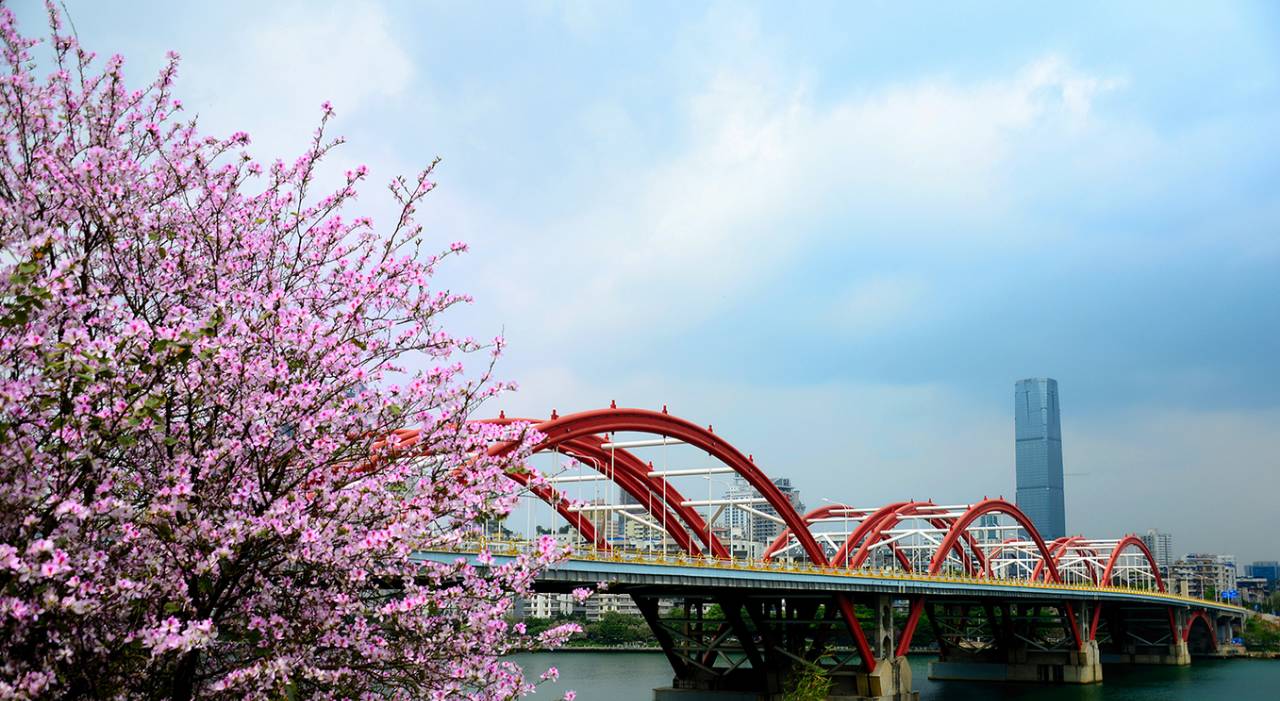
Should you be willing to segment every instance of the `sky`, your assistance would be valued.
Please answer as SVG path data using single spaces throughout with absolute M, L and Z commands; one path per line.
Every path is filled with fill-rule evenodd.
M 522 387 L 491 408 L 531 417 L 618 405 L 660 408 L 715 428 L 772 475 L 790 477 L 811 504 L 826 496 L 865 506 L 925 496 L 949 504 L 1014 493 L 1013 384 L 1022 377 L 1050 376 L 1060 383 L 1069 531 L 1100 537 L 1155 528 L 1173 533 L 1175 551 L 1232 552 L 1242 561 L 1280 558 L 1280 97 L 1280 9 L 1271 3 L 1073 3 L 1069 10 L 1013 3 L 565 3 L 331 2 L 106 3 L 66 0 L 81 41 L 101 55 L 125 54 L 127 74 L 141 86 L 173 48 L 184 57 L 176 92 L 211 133 L 250 132 L 258 159 L 299 154 L 328 99 L 339 112 L 333 130 L 347 137 L 333 170 L 366 162 L 378 183 L 443 158 L 422 216 L 434 241 L 467 240 L 472 252 L 450 263 L 438 282 L 476 298 L 445 322 L 452 331 L 508 339 L 499 373 Z M 30 32 L 40 29 L 42 2 L 11 2 Z M 388 206 L 372 188 L 359 205 L 386 222 Z

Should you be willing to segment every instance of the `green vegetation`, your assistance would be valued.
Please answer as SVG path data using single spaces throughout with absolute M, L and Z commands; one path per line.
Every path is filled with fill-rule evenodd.
M 1271 594 L 1258 605 L 1258 609 L 1265 612 L 1280 612 L 1280 590 Z
M 614 612 L 609 612 L 602 615 L 599 621 L 590 622 L 582 615 L 568 616 L 559 616 L 552 618 L 529 618 L 524 621 L 529 635 L 535 635 L 552 627 L 571 622 L 580 624 L 584 632 L 574 635 L 567 644 L 568 647 L 650 647 L 656 645 L 649 627 L 642 617 Z
M 585 625 L 584 630 L 584 637 L 593 644 L 612 646 L 623 645 L 649 645 L 654 641 L 649 627 L 642 617 L 613 612 L 602 614 L 601 620 Z
M 822 668 L 812 663 L 797 664 L 793 669 L 791 679 L 783 697 L 784 701 L 821 701 L 827 698 L 832 686 L 833 682 Z
M 1243 637 L 1245 646 L 1250 650 L 1259 651 L 1280 652 L 1280 624 L 1270 622 L 1258 616 L 1252 616 L 1246 622 Z

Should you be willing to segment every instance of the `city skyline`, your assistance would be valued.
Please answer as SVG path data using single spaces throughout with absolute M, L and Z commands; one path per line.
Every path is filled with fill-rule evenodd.
M 661 408 L 705 420 L 805 493 L 868 504 L 923 497 L 954 504 L 1013 492 L 1007 385 L 1018 378 L 1047 373 L 1070 389 L 1070 418 L 1063 435 L 1072 469 L 1066 523 L 1088 523 L 1088 535 L 1168 530 L 1186 552 L 1233 552 L 1244 561 L 1274 559 L 1274 494 L 1280 491 L 1280 322 L 1275 178 L 1280 156 L 1280 65 L 1277 8 L 1265 3 L 1222 3 L 1175 13 L 1097 5 L 1058 13 L 1000 6 L 961 41 L 953 30 L 980 10 L 925 6 L 830 7 L 803 17 L 774 6 L 514 6 L 501 14 L 440 4 L 271 5 L 232 2 L 182 7 L 142 2 L 115 7 L 73 0 L 66 4 L 82 41 L 125 54 L 129 80 L 146 82 L 171 48 L 184 55 L 177 82 L 188 112 L 212 132 L 249 131 L 253 154 L 290 156 L 300 149 L 324 99 L 338 111 L 331 131 L 349 139 L 335 154 L 337 170 L 367 161 L 375 185 L 443 156 L 422 214 L 435 241 L 467 240 L 473 253 L 441 266 L 442 282 L 476 297 L 475 304 L 451 314 L 450 327 L 485 340 L 503 332 L 509 345 L 497 373 L 522 387 L 489 408 L 535 417 L 609 404 Z M 40 2 L 14 7 L 26 26 L 42 26 Z M 372 186 L 361 210 L 386 214 Z

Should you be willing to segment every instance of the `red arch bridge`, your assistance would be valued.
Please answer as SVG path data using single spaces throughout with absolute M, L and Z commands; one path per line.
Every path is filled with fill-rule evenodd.
M 914 699 L 906 652 L 925 646 L 937 651 L 930 678 L 1073 683 L 1101 682 L 1105 664 L 1187 665 L 1193 654 L 1228 654 L 1246 613 L 1242 608 L 1168 592 L 1150 551 L 1134 535 L 1102 539 L 1072 536 L 1046 542 L 1016 505 L 997 497 L 955 506 L 911 499 L 871 507 L 824 498 L 816 509 L 798 510 L 785 481 L 771 479 L 752 458 L 707 427 L 658 411 L 612 407 L 540 420 L 499 417 L 492 422 L 529 421 L 544 437 L 535 454 L 538 477 L 511 475 L 524 486 L 524 503 L 503 522 L 475 535 L 471 546 L 488 550 L 500 563 L 538 535 L 553 534 L 574 544 L 574 555 L 539 575 L 537 589 L 556 593 L 606 582 L 610 593 L 631 595 L 675 672 L 671 689 L 656 689 L 654 698 L 779 698 L 801 668 L 818 665 L 832 681 L 832 698 Z M 452 561 L 466 553 L 430 552 L 421 557 Z M 849 491 L 856 491 L 856 475 L 849 475 Z

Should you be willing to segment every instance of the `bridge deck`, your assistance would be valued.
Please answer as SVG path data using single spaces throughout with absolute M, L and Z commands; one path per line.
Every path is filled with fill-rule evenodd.
M 955 598 L 963 597 L 1037 600 L 1110 601 L 1180 606 L 1243 615 L 1247 609 L 1217 602 L 1155 591 L 1077 584 L 1056 584 L 1023 580 L 976 578 L 951 575 L 925 575 L 893 571 L 849 570 L 783 562 L 723 561 L 681 557 L 670 558 L 628 553 L 582 553 L 558 562 L 538 575 L 539 584 L 568 587 L 606 582 L 626 587 L 685 592 L 722 589 L 827 593 L 835 592 L 914 595 Z M 479 566 L 475 553 L 433 551 L 420 553 L 420 558 L 445 563 L 464 558 Z M 514 554 L 492 554 L 496 565 L 513 558 Z

